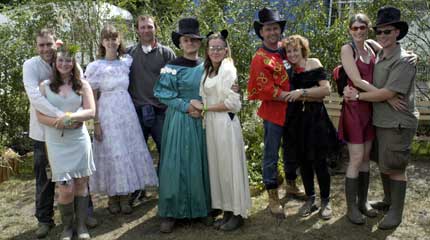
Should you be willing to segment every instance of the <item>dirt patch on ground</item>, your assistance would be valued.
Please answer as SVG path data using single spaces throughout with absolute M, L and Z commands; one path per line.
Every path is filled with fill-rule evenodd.
M 249 217 L 241 229 L 231 233 L 225 233 L 205 226 L 198 222 L 188 221 L 182 222 L 177 226 L 172 234 L 160 234 L 158 230 L 160 219 L 156 216 L 157 210 L 157 198 L 148 199 L 135 205 L 132 215 L 110 215 L 106 209 L 107 205 L 107 197 L 94 195 L 95 215 L 101 222 L 98 227 L 90 231 L 93 239 L 121 239 L 125 240 L 138 239 L 203 239 L 207 240 L 214 239 L 296 239 L 421 239 L 430 240 L 430 161 L 427 159 L 413 160 L 408 169 L 409 179 L 404 217 L 403 222 L 395 231 L 381 231 L 377 229 L 377 223 L 383 218 L 381 213 L 374 219 L 368 219 L 364 226 L 356 226 L 349 223 L 345 216 L 344 180 L 342 175 L 332 177 L 332 205 L 335 217 L 328 221 L 324 221 L 319 218 L 317 213 L 307 218 L 301 218 L 297 215 L 298 209 L 303 202 L 293 199 L 283 198 L 289 215 L 286 220 L 278 221 L 271 216 L 266 209 L 267 205 L 267 195 L 264 193 L 252 198 L 253 206 Z M 0 185 L 0 239 L 35 239 L 36 220 L 33 216 L 34 210 L 34 180 L 31 173 L 23 173 Z M 382 190 L 378 172 L 376 167 L 372 162 L 371 187 L 369 194 L 369 199 L 382 198 Z M 58 239 L 61 229 L 59 214 L 56 210 L 55 221 L 58 225 L 46 239 Z

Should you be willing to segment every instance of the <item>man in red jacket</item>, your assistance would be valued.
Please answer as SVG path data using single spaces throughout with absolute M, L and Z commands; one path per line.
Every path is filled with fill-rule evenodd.
M 254 22 L 254 28 L 257 36 L 263 40 L 263 45 L 256 52 L 252 60 L 250 70 L 250 78 L 248 84 L 248 96 L 249 100 L 261 100 L 262 102 L 257 114 L 264 120 L 264 146 L 263 173 L 263 181 L 268 192 L 269 196 L 269 208 L 272 214 L 278 217 L 285 217 L 284 209 L 280 203 L 277 189 L 278 187 L 278 178 L 277 165 L 279 157 L 278 152 L 283 138 L 283 158 L 285 175 L 287 180 L 287 194 L 291 194 L 300 197 L 304 196 L 304 192 L 297 187 L 295 181 L 297 177 L 296 172 L 297 166 L 296 162 L 288 159 L 286 155 L 285 123 L 287 110 L 287 103 L 284 98 L 289 90 L 289 81 L 287 71 L 284 65 L 284 60 L 278 46 L 278 42 L 284 29 L 286 21 L 280 21 L 279 12 L 264 8 L 258 12 L 259 20 Z

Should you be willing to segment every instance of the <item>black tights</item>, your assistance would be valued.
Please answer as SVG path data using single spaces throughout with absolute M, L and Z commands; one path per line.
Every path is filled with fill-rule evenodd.
M 315 197 L 314 176 L 315 171 L 317 178 L 320 189 L 320 195 L 321 199 L 329 199 L 330 195 L 330 175 L 328 171 L 327 161 L 325 157 L 318 156 L 312 160 L 308 157 L 304 157 L 300 162 L 300 170 L 305 190 L 307 197 Z M 321 154 L 324 155 L 326 154 Z

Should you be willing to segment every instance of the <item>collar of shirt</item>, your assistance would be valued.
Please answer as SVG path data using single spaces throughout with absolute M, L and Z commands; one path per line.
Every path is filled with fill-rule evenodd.
M 152 45 L 143 45 L 143 44 L 141 45 L 142 51 L 146 54 L 147 54 L 153 50 L 153 49 L 157 47 L 157 43 L 158 44 L 156 40 L 155 40 Z
M 275 50 L 273 49 L 271 49 L 267 47 L 263 44 L 262 47 L 263 49 L 269 52 L 274 53 L 281 53 L 280 49 L 279 48 Z
M 391 59 L 394 55 L 398 54 L 401 50 L 400 44 L 398 42 L 395 48 L 388 56 L 383 57 L 384 53 L 384 49 L 383 48 L 377 56 L 376 63 L 381 61 L 383 60 L 387 60 Z

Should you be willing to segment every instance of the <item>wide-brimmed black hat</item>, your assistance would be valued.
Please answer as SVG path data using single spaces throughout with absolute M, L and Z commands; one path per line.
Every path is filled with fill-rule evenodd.
M 396 40 L 400 40 L 404 37 L 405 37 L 408 32 L 408 23 L 404 21 L 401 21 L 401 14 L 400 10 L 394 7 L 389 6 L 385 6 L 385 7 L 380 8 L 377 13 L 377 18 L 375 26 L 372 28 L 375 30 L 379 27 L 383 26 L 390 25 L 394 26 L 400 30 L 400 33 Z
M 263 39 L 260 34 L 260 30 L 263 26 L 268 24 L 277 23 L 280 25 L 281 29 L 281 34 L 284 30 L 284 26 L 285 28 L 286 21 L 280 19 L 279 12 L 275 10 L 271 10 L 267 8 L 264 8 L 258 12 L 258 15 L 259 21 L 254 21 L 254 26 L 255 32 L 260 39 Z
M 199 22 L 194 18 L 183 18 L 179 20 L 178 26 L 178 30 L 177 32 L 173 31 L 171 35 L 172 36 L 172 40 L 176 47 L 180 48 L 179 45 L 179 40 L 181 36 L 187 36 L 193 38 L 199 39 L 203 39 L 205 37 L 200 35 L 199 28 Z

